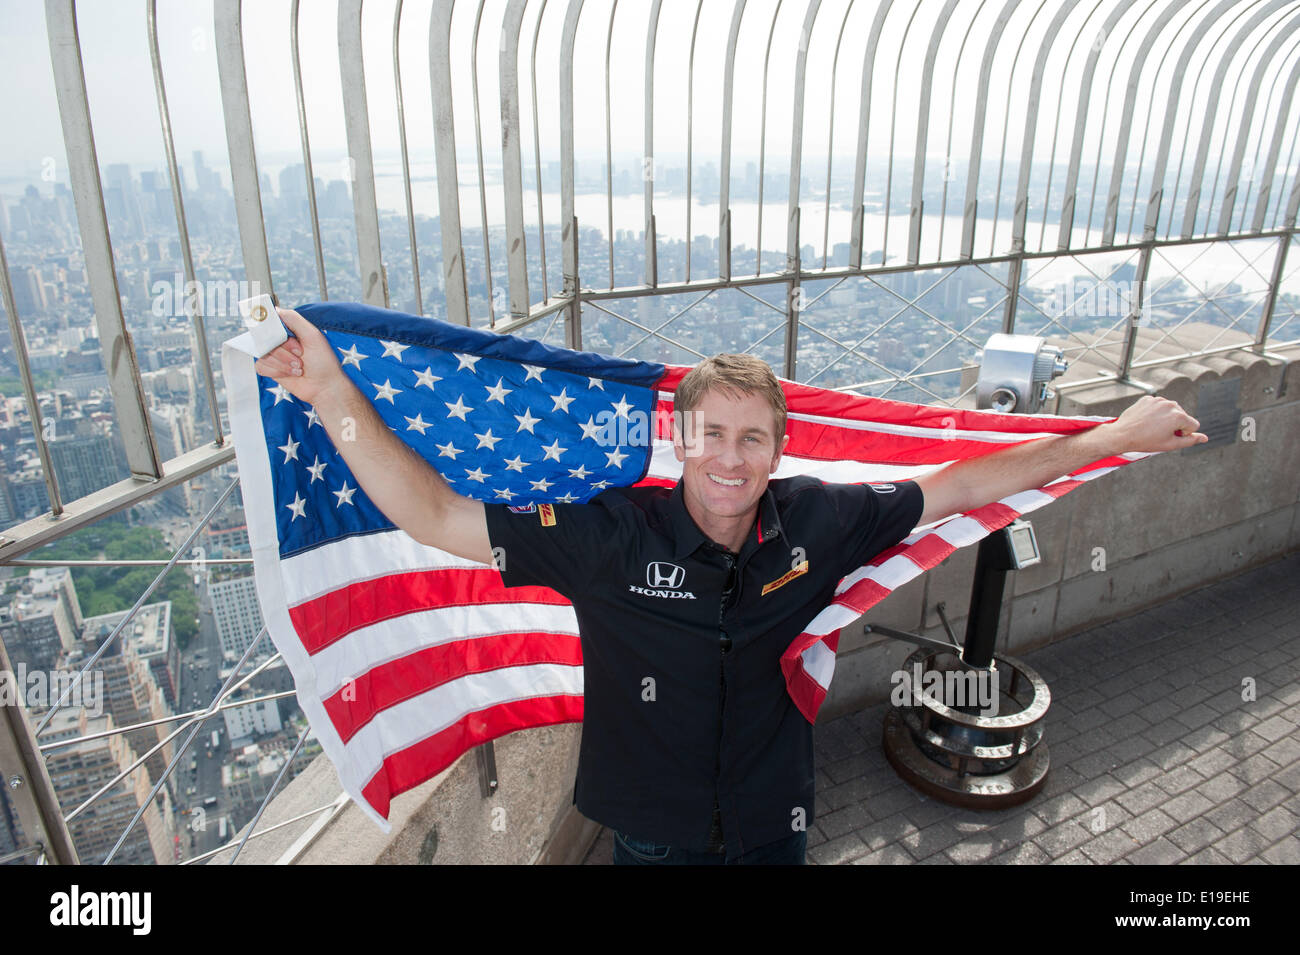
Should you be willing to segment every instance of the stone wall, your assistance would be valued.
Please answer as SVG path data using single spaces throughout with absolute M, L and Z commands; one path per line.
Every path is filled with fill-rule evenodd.
M 1238 351 L 1139 371 L 1135 377 L 1148 388 L 1111 382 L 1087 384 L 1099 368 L 1078 361 L 1065 376 L 1051 414 L 1114 416 L 1149 391 L 1174 399 L 1196 417 L 1201 400 L 1213 400 L 1216 390 L 1237 388 L 1241 423 L 1227 443 L 1152 456 L 1083 485 L 1031 515 L 1043 563 L 1008 575 L 997 650 L 1015 655 L 1146 607 L 1300 548 L 1300 361 L 1300 347 L 1264 355 Z M 976 547 L 960 549 L 938 567 L 898 590 L 842 634 L 835 679 L 822 712 L 833 718 L 887 697 L 890 676 L 913 646 L 861 631 L 870 622 L 945 639 L 935 606 L 941 601 L 959 641 L 964 635 Z M 1202 347 L 1211 330 L 1192 327 L 1179 336 L 1191 347 Z

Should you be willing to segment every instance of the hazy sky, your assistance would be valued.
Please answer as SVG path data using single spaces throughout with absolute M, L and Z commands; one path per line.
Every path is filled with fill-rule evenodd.
M 1164 10 L 1176 8 L 1154 51 L 1161 54 L 1175 34 L 1180 38 L 1166 65 L 1171 67 L 1190 29 L 1179 29 L 1214 5 L 1206 0 L 1148 0 L 1134 4 L 1108 38 L 1099 27 L 1119 0 L 1082 0 L 1069 15 L 1049 62 L 1035 145 L 1035 155 L 1046 159 L 1057 131 L 1057 162 L 1068 147 L 1079 70 L 1094 41 L 1104 50 L 1085 161 L 1108 163 L 1130 65 L 1146 30 Z M 162 168 L 163 157 L 148 49 L 144 0 L 81 0 L 76 9 L 100 161 Z M 655 151 L 661 160 L 685 155 L 688 63 L 693 22 L 699 10 L 694 83 L 694 156 L 696 167 L 719 160 L 722 71 L 733 0 L 664 0 L 657 34 Z M 33 176 L 45 156 L 63 162 L 43 4 L 29 0 L 0 0 L 0 72 L 7 95 L 0 100 L 0 123 L 9 134 L 0 148 L 0 177 Z M 739 37 L 733 155 L 739 163 L 760 149 L 763 61 L 770 34 L 766 146 L 769 164 L 780 169 L 789 161 L 794 71 L 808 0 L 748 0 Z M 803 157 L 805 174 L 824 176 L 837 39 L 844 27 L 834 86 L 836 173 L 849 175 L 856 146 L 865 43 L 878 4 L 873 0 L 823 0 L 809 44 Z M 212 165 L 225 164 L 225 140 L 214 49 L 211 0 L 158 0 L 160 45 L 178 151 L 184 160 L 201 148 Z M 923 60 L 945 5 L 944 0 L 893 3 L 882 39 L 871 100 L 870 154 L 906 157 L 914 152 Z M 289 48 L 289 0 L 245 2 L 243 27 L 258 160 L 268 167 L 301 160 Z M 954 165 L 964 164 L 968 151 L 980 59 L 1003 0 L 960 0 L 942 36 L 929 111 L 927 154 L 942 162 L 951 132 Z M 1020 3 L 1011 16 L 994 64 L 983 156 L 1018 155 L 1025 116 L 1024 91 L 1045 30 L 1064 0 Z M 344 139 L 336 37 L 337 9 L 334 0 L 302 0 L 300 22 L 308 119 L 314 153 L 322 160 L 343 155 Z M 618 0 L 613 32 L 612 133 L 615 154 L 637 162 L 643 151 L 644 54 L 651 0 Z M 586 0 L 578 27 L 575 137 L 579 156 L 603 161 L 605 142 L 604 52 L 614 0 Z M 377 154 L 398 149 L 391 31 L 397 0 L 367 0 L 362 17 L 371 126 Z M 400 45 L 408 134 L 416 161 L 433 158 L 428 56 L 429 0 L 410 0 L 404 4 Z M 500 162 L 499 55 L 505 0 L 486 0 L 482 5 L 478 71 L 485 163 Z M 537 46 L 543 159 L 558 159 L 558 56 L 565 0 L 547 0 Z M 463 158 L 473 156 L 474 120 L 470 67 L 472 31 L 479 5 L 471 0 L 455 6 L 452 49 L 457 141 Z M 542 0 L 530 0 L 524 16 L 521 49 L 523 155 L 531 160 L 529 49 Z M 1198 56 L 1193 65 L 1210 64 L 1196 91 L 1184 90 L 1179 129 L 1190 128 L 1194 147 L 1214 59 Z M 1239 51 L 1248 78 L 1263 44 L 1251 37 Z M 1142 125 L 1154 70 L 1143 70 L 1136 130 Z M 1225 128 L 1242 104 L 1225 93 L 1216 125 Z M 1054 128 L 1063 67 L 1065 89 L 1062 126 Z M 1256 112 L 1256 124 L 1276 122 L 1263 101 Z M 1287 74 L 1297 55 L 1295 43 L 1284 46 Z M 1161 102 L 1171 76 L 1166 67 L 1157 83 Z M 1239 24 L 1261 5 L 1242 2 Z

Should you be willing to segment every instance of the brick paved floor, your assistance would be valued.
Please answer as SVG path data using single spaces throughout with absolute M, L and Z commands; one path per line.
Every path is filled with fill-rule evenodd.
M 816 732 L 818 789 L 815 825 L 810 828 L 808 860 L 816 864 L 935 863 L 1257 863 L 1300 864 L 1300 553 L 1138 613 L 1092 629 L 1022 657 L 1048 681 L 1052 695 L 1045 736 L 1051 752 L 1051 770 L 1043 791 L 1023 806 L 992 812 L 958 809 L 926 797 L 900 781 L 886 760 L 879 741 L 888 703 L 818 725 Z M 585 864 L 609 864 L 613 845 L 607 829 L 590 851 Z M 1254 682 L 1254 699 L 1245 699 L 1248 679 Z

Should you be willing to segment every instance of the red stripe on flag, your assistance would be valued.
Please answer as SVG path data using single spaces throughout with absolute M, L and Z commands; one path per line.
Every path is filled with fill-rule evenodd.
M 966 516 L 976 520 L 989 532 L 1005 527 L 1020 516 L 1019 512 L 1013 508 L 999 502 L 994 502 L 966 513 Z
M 1071 434 L 1090 429 L 1100 423 L 1048 416 L 1002 415 L 993 412 L 923 406 L 833 392 L 782 382 L 790 412 L 875 425 L 893 425 L 925 430 L 920 434 L 899 434 L 838 424 L 833 421 L 818 422 L 789 417 L 786 430 L 790 440 L 785 453 L 814 460 L 921 466 L 978 457 L 1022 442 L 958 437 L 958 432 L 977 431 L 1007 434 Z M 662 398 L 656 404 L 655 437 L 670 438 L 672 399 Z M 660 393 L 673 389 L 687 369 L 675 369 L 660 382 Z
M 289 613 L 302 644 L 309 654 L 315 654 L 350 633 L 370 625 L 417 611 L 453 606 L 532 603 L 568 606 L 569 602 L 554 590 L 536 585 L 505 589 L 496 568 L 455 568 L 398 573 L 354 583 L 291 607 Z
M 453 725 L 386 757 L 381 767 L 362 789 L 362 797 L 382 816 L 387 819 L 392 798 L 432 778 L 452 764 L 462 754 L 473 747 L 518 730 L 570 722 L 580 722 L 583 717 L 583 696 L 558 695 L 502 703 L 468 715 Z
M 1058 499 L 1068 492 L 1081 485 L 1086 482 L 1080 480 L 1066 480 L 1043 488 L 1042 490 L 1053 497 Z
M 790 439 L 784 453 L 813 461 L 853 461 L 865 464 L 915 465 L 940 464 L 990 453 L 1024 442 L 997 442 L 955 438 L 952 429 L 933 429 L 932 433 L 913 436 L 838 425 L 832 422 L 813 422 L 787 417 L 786 433 Z M 654 437 L 663 441 L 672 438 L 672 402 L 661 399 L 656 408 Z
M 884 588 L 872 581 L 862 581 L 855 584 L 834 598 L 833 603 L 847 608 L 860 615 L 864 614 L 890 594 L 894 590 Z
M 892 590 L 869 578 L 865 578 L 855 583 L 845 594 L 858 590 L 862 595 L 862 600 L 873 604 L 882 600 L 890 594 Z M 838 602 L 839 598 L 845 595 L 839 595 L 834 602 Z
M 549 663 L 582 666 L 581 642 L 577 636 L 562 634 L 531 632 L 502 634 L 462 640 L 425 648 L 372 668 L 324 700 L 325 708 L 342 739 L 347 742 L 379 712 L 463 676 L 510 667 Z
M 781 381 L 788 407 L 801 413 L 859 421 L 885 423 L 932 428 L 938 431 L 949 429 L 1012 433 L 1039 432 L 1070 434 L 1088 430 L 1103 422 L 1049 415 L 1000 414 L 990 411 L 917 404 L 823 389 L 817 386 Z M 691 369 L 687 366 L 668 366 L 657 387 L 660 392 L 673 392 L 683 376 Z
M 665 371 L 656 386 L 659 391 L 673 393 L 683 377 L 691 370 L 691 366 L 677 366 L 665 365 Z
M 929 570 L 936 566 L 953 553 L 955 549 L 953 545 L 937 534 L 929 533 L 922 537 L 913 544 L 906 548 L 906 555 L 923 570 Z
M 789 694 L 796 706 L 810 723 L 815 723 L 816 715 L 827 694 L 827 689 L 818 683 L 804 669 L 800 657 L 782 656 L 781 663 Z
M 843 427 L 827 423 L 811 422 L 790 418 L 787 422 L 787 430 L 790 440 L 785 453 L 815 460 L 907 465 L 940 464 L 955 460 L 977 457 L 1025 442 L 991 442 L 945 437 L 944 432 L 936 431 L 931 435 L 915 436 Z
M 911 546 L 904 542 L 900 542 L 883 551 L 878 554 L 865 564 L 864 567 L 877 567 L 882 565 L 894 557 L 900 554 L 907 554 Z
M 1056 416 L 1004 414 L 988 411 L 922 405 L 894 400 L 826 390 L 814 386 L 782 381 L 782 385 L 789 407 L 802 413 L 850 420 L 932 428 L 936 430 L 993 431 L 1008 433 L 1042 432 L 1072 434 L 1090 429 L 1103 422 Z

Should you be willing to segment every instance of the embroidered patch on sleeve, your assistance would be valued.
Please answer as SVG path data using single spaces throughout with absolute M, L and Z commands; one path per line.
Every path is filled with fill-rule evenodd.
M 557 525 L 553 505 L 549 503 L 538 504 L 539 513 L 541 524 L 548 527 Z

